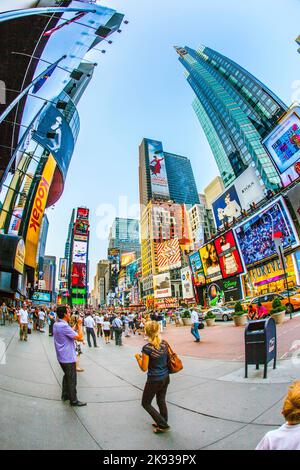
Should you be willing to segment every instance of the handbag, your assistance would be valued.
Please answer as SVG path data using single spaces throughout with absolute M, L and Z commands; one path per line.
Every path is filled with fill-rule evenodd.
M 199 330 L 204 329 L 204 324 L 205 323 L 201 322 L 198 324 L 198 328 Z
M 172 349 L 168 343 L 167 342 L 168 350 L 168 365 L 169 373 L 172 374 L 176 373 L 183 369 L 183 365 L 181 360 L 178 356 Z

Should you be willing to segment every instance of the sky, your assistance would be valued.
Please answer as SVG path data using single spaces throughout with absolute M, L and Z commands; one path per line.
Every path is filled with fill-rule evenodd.
M 184 76 L 184 70 L 173 47 L 175 45 L 196 48 L 202 44 L 216 50 L 240 64 L 267 85 L 288 105 L 297 98 L 300 102 L 300 57 L 294 40 L 300 33 L 299 17 L 300 0 L 255 0 L 249 1 L 231 0 L 107 0 L 100 3 L 124 14 L 130 24 L 121 26 L 122 32 L 112 36 L 113 45 L 105 44 L 106 54 L 94 51 L 89 58 L 98 62 L 93 78 L 78 106 L 81 122 L 81 129 L 70 166 L 63 195 L 54 207 L 47 211 L 50 224 L 46 249 L 46 254 L 62 258 L 72 209 L 81 205 L 90 208 L 90 289 L 92 289 L 97 262 L 107 257 L 108 229 L 115 217 L 138 217 L 139 188 L 138 183 L 138 147 L 144 137 L 163 141 L 164 150 L 190 157 L 199 193 L 219 173 L 209 146 L 191 105 L 194 95 Z

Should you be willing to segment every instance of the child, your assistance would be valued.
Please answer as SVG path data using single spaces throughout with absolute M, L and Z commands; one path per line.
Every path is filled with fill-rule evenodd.
M 283 406 L 282 413 L 286 421 L 279 429 L 268 432 L 263 438 L 257 446 L 255 450 L 300 450 L 300 381 L 295 381 L 289 388 L 288 394 L 285 398 Z

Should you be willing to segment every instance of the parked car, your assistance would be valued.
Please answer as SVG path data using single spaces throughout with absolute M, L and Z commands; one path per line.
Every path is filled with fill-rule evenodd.
M 218 320 L 227 321 L 232 320 L 232 314 L 234 313 L 234 309 L 232 308 L 228 308 L 225 306 L 221 307 L 215 307 L 210 309 L 205 312 L 206 314 L 211 313 L 212 313 L 216 316 L 216 320 Z
M 289 301 L 287 292 L 285 292 L 280 294 L 274 293 L 267 294 L 253 298 L 251 302 L 256 308 L 258 303 L 260 303 L 270 312 L 272 308 L 272 304 L 275 298 L 279 298 L 281 300 L 282 304 L 286 306 L 286 312 L 291 313 L 296 310 L 300 309 L 300 293 L 290 293 L 290 301 Z

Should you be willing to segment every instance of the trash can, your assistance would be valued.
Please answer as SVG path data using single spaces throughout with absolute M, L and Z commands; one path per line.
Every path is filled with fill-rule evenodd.
M 269 362 L 273 359 L 273 369 L 276 369 L 277 347 L 276 325 L 273 318 L 269 318 L 265 320 L 250 321 L 245 330 L 245 378 L 248 378 L 248 365 L 256 365 L 256 369 L 258 370 L 260 365 L 264 365 L 264 378 L 267 378 L 267 367 Z

